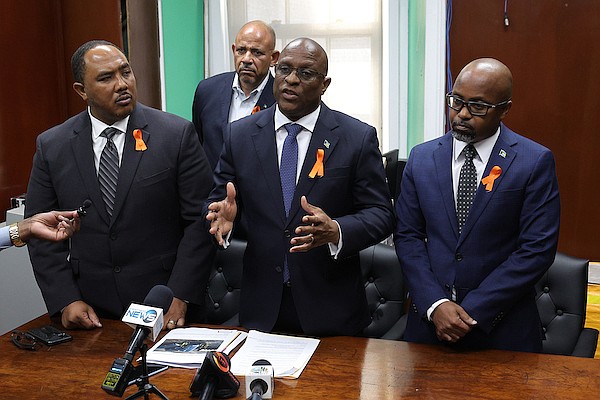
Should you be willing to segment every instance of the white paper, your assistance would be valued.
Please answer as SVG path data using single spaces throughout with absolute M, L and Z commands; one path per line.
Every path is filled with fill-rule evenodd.
M 252 330 L 249 332 L 244 344 L 235 354 L 231 360 L 231 372 L 236 375 L 241 376 L 245 375 L 255 361 L 262 359 L 269 361 L 274 368 L 274 373 L 276 378 L 280 378 L 297 379 L 305 368 L 317 347 L 320 341 L 319 339 L 296 337 L 282 335 L 270 334 Z

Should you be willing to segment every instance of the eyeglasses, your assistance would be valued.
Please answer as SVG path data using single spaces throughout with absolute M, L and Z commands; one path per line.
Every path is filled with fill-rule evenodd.
M 35 351 L 39 346 L 39 344 L 34 336 L 28 333 L 17 330 L 13 330 L 11 333 L 11 340 L 14 345 L 21 349 L 30 350 Z
M 284 78 L 290 75 L 294 71 L 296 71 L 296 75 L 301 81 L 306 83 L 314 81 L 318 76 L 325 78 L 325 75 L 311 69 L 299 67 L 300 68 L 294 68 L 288 65 L 284 64 L 275 64 L 275 74 L 280 77 Z
M 485 116 L 490 108 L 495 108 L 503 106 L 509 103 L 511 99 L 495 104 L 492 104 L 480 101 L 466 101 L 454 95 L 451 92 L 446 94 L 446 98 L 447 104 L 450 108 L 458 112 L 460 112 L 465 105 L 472 116 Z

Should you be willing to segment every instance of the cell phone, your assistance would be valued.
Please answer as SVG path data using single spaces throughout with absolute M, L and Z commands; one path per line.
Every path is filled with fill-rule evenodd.
M 72 337 L 67 333 L 51 325 L 47 325 L 37 328 L 32 328 L 26 332 L 31 335 L 41 342 L 49 346 L 58 344 L 72 340 Z
M 164 371 L 168 369 L 168 366 L 164 365 L 157 364 L 153 364 L 147 363 L 148 371 L 148 376 L 152 376 Z M 129 379 L 128 386 L 136 383 L 137 379 L 139 379 L 142 375 L 142 367 L 143 366 L 139 365 L 133 368 L 128 378 Z

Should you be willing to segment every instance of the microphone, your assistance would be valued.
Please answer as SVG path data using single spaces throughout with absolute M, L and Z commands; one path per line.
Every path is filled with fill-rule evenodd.
M 136 352 L 140 349 L 149 334 L 155 341 L 163 326 L 163 313 L 166 313 L 170 306 L 173 298 L 173 293 L 167 286 L 161 285 L 157 285 L 151 289 L 144 300 L 143 304 L 132 303 L 121 320 L 131 326 L 135 329 L 131 338 L 124 356 L 120 358 L 115 359 L 101 387 L 110 394 L 118 396 L 122 396 L 129 380 L 128 377 L 132 369 L 132 362 Z
M 252 400 L 271 399 L 273 394 L 274 382 L 274 369 L 268 360 L 261 359 L 254 362 L 248 373 L 245 376 L 247 400 Z
M 197 396 L 201 400 L 209 400 L 213 399 L 213 394 L 215 398 L 228 398 L 236 396 L 240 385 L 239 380 L 231 373 L 230 368 L 231 363 L 229 357 L 224 353 L 216 351 L 208 351 L 201 366 L 197 371 L 190 386 L 190 391 L 192 396 Z
M 84 217 L 87 213 L 86 209 L 90 207 L 92 203 L 91 200 L 88 199 L 87 198 L 77 210 L 79 217 Z

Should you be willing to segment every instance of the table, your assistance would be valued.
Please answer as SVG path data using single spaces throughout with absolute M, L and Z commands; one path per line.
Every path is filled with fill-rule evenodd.
M 348 337 L 323 338 L 307 367 L 298 380 L 275 380 L 275 399 L 398 399 L 402 398 L 443 399 L 587 399 L 596 398 L 600 392 L 600 360 L 492 350 L 472 352 L 459 352 L 443 346 L 433 346 L 394 341 Z M 10 332 L 0 337 L 0 377 L 2 397 L 8 399 L 115 399 L 99 388 L 115 357 L 122 357 L 133 330 L 120 321 L 102 320 L 104 328 L 91 331 L 69 331 L 74 341 L 33 351 L 17 349 L 10 341 Z M 188 389 L 196 370 L 170 368 L 165 372 L 149 378 L 170 400 L 191 398 Z M 18 328 L 24 330 L 50 323 L 49 316 L 42 316 Z M 138 388 L 134 385 L 127 389 L 123 398 L 135 393 Z M 244 399 L 244 382 L 241 376 L 242 385 L 236 399 Z

